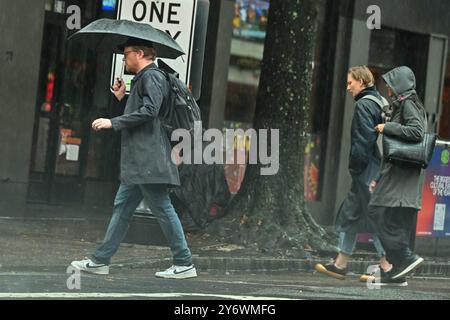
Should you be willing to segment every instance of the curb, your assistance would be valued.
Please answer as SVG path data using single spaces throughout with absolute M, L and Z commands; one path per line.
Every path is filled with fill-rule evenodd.
M 227 256 L 212 250 L 201 250 L 201 253 L 193 254 L 193 261 L 200 272 L 218 272 L 227 274 L 236 273 L 260 273 L 265 274 L 287 272 L 295 273 L 306 272 L 316 272 L 313 267 L 317 263 L 327 263 L 331 260 L 322 258 L 311 259 L 278 258 L 259 256 L 246 256 L 244 252 L 234 252 Z M 82 237 L 86 240 L 95 242 L 102 238 L 108 222 L 102 218 L 95 219 L 75 218 L 30 218 L 0 217 L 3 226 L 9 230 L 8 225 L 12 223 L 11 232 L 17 232 L 25 234 L 33 234 L 48 235 L 70 239 L 73 235 L 78 238 Z M 450 277 L 450 258 L 433 258 L 422 255 L 426 260 L 415 272 L 415 276 L 427 276 Z M 111 264 L 115 268 L 139 268 L 164 269 L 172 264 L 172 258 L 159 257 L 157 253 L 151 259 L 141 259 L 140 255 L 123 263 L 119 262 Z M 349 263 L 348 267 L 350 271 L 349 276 L 365 273 L 370 265 L 378 264 L 377 257 L 373 254 L 355 252 L 353 258 Z M 23 265 L 18 268 L 24 270 L 31 268 L 48 269 L 50 266 Z M 0 270 L 12 269 L 11 267 L 0 263 Z M 170 250 L 166 247 L 156 243 L 156 246 L 162 246 L 166 250 Z M 57 269 L 65 270 L 68 265 Z M 146 254 L 152 254 L 151 249 Z M 54 270 L 56 266 L 52 266 L 50 269 Z
M 327 263 L 331 260 L 315 260 L 314 262 L 306 259 L 285 259 L 263 258 L 225 257 L 194 257 L 193 262 L 199 272 L 230 274 L 246 274 L 250 273 L 263 274 L 292 273 L 300 275 L 302 273 L 307 272 L 318 273 L 314 269 L 315 263 Z M 172 258 L 161 258 L 148 260 L 120 263 L 112 263 L 111 267 L 117 269 L 149 269 L 160 270 L 165 269 L 172 264 Z M 430 261 L 426 261 L 412 274 L 417 277 L 435 277 L 450 278 L 450 264 L 446 263 L 437 263 Z M 64 272 L 70 266 L 69 265 L 55 265 L 51 266 L 45 265 L 39 266 L 35 265 L 19 266 L 0 266 L 0 272 L 23 272 L 32 270 L 42 269 L 43 271 Z M 349 277 L 358 277 L 366 272 L 371 265 L 377 264 L 377 261 L 369 261 L 349 262 L 348 267 L 350 271 L 347 275 Z
M 285 259 L 263 258 L 224 257 L 223 257 L 193 257 L 194 264 L 199 272 L 219 272 L 227 274 L 246 273 L 255 273 L 270 274 L 284 272 L 298 273 L 305 272 L 316 272 L 313 267 L 317 263 L 328 263 L 330 260 L 317 260 L 313 262 L 306 259 Z M 450 264 L 446 263 L 437 263 L 425 261 L 414 273 L 415 276 L 431 276 L 450 277 Z M 136 262 L 113 264 L 112 267 L 146 269 L 144 268 L 160 269 L 164 269 L 173 262 L 171 258 L 163 259 Z M 379 263 L 376 261 L 364 261 L 356 262 L 349 262 L 349 276 L 364 274 L 369 266 Z

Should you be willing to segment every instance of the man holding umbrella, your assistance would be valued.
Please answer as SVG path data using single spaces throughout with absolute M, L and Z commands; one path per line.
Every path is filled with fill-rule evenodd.
M 116 252 L 127 231 L 130 219 L 141 200 L 145 199 L 147 204 L 158 221 L 164 234 L 168 241 L 173 255 L 173 266 L 164 271 L 156 272 L 155 277 L 178 279 L 197 277 L 196 269 L 192 263 L 192 256 L 187 244 L 179 218 L 172 205 L 168 193 L 168 187 L 180 185 L 178 171 L 175 165 L 171 160 L 171 146 L 158 116 L 160 108 L 164 108 L 170 90 L 169 85 L 164 74 L 158 70 L 155 63 L 156 55 L 155 46 L 149 41 L 136 38 L 130 38 L 119 47 L 123 52 L 127 71 L 136 74 L 131 84 L 131 90 L 123 115 L 112 119 L 97 119 L 92 124 L 92 128 L 96 131 L 111 129 L 122 132 L 121 155 L 121 184 L 115 198 L 113 215 L 109 224 L 104 240 L 91 257 L 80 261 L 73 261 L 71 265 L 80 270 L 98 274 L 108 274 L 111 258 Z M 125 97 L 125 83 L 120 79 L 115 81 L 113 88 L 114 94 L 119 101 Z

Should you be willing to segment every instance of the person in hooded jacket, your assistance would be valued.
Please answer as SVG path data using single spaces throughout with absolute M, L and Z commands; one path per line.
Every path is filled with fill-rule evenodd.
M 358 233 L 371 233 L 367 219 L 370 196 L 369 187 L 371 182 L 378 174 L 381 161 L 381 157 L 377 142 L 378 134 L 375 129 L 376 125 L 382 122 L 382 107 L 389 104 L 374 87 L 374 78 L 370 70 L 365 66 L 359 66 L 348 69 L 347 90 L 354 98 L 356 102 L 351 129 L 351 148 L 349 158 L 349 171 L 352 178 L 351 189 L 339 209 L 335 224 L 336 230 L 339 234 L 339 253 L 334 261 L 326 265 L 316 264 L 315 269 L 319 272 L 344 281 L 347 271 L 347 264 L 355 249 Z M 374 236 L 374 245 L 380 260 L 380 267 L 387 270 L 392 267 L 385 256 L 385 252 L 378 238 Z
M 422 189 L 424 181 L 424 170 L 420 167 L 408 166 L 401 163 L 393 163 L 383 160 L 379 176 L 371 184 L 372 195 L 369 206 L 369 220 L 385 249 L 387 258 L 393 265 L 390 270 L 382 270 L 378 280 L 381 284 L 401 281 L 423 262 L 423 258 L 413 253 L 416 230 L 417 214 L 421 208 L 422 198 Z M 396 137 L 407 142 L 421 142 L 427 129 L 426 112 L 415 90 L 416 82 L 415 76 L 412 70 L 405 66 L 394 69 L 382 76 L 388 87 L 388 94 L 393 100 L 393 112 L 391 121 L 384 124 L 378 124 L 375 129 L 382 134 Z

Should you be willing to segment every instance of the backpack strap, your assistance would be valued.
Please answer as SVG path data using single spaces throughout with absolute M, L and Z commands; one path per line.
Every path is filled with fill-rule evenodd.
M 154 68 L 150 70 L 154 70 L 158 71 L 164 75 L 167 81 L 169 81 L 169 74 L 165 71 L 159 68 Z
M 169 79 L 170 81 L 168 73 L 163 70 L 162 70 L 158 68 L 151 68 L 145 71 L 146 72 L 152 72 L 154 70 L 163 74 L 168 82 L 169 82 L 170 84 Z M 138 94 L 141 98 L 142 96 L 141 89 L 140 91 L 138 86 L 137 88 Z
M 389 102 L 383 97 L 380 99 L 375 96 L 371 95 L 367 95 L 361 98 L 362 99 L 370 100 L 376 103 L 380 108 L 383 112 L 386 106 L 389 106 Z
M 371 95 L 367 95 L 360 99 L 363 99 L 370 100 L 376 103 L 379 107 L 381 109 L 382 121 L 385 122 L 387 121 L 386 110 L 389 106 L 389 102 L 383 97 L 381 95 L 381 99 L 380 99 L 375 96 Z M 380 134 L 378 134 L 376 143 L 380 154 L 383 154 L 382 137 Z

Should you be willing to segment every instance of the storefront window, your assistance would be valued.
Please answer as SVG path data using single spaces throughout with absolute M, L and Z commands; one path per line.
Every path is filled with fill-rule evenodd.
M 268 13 L 270 4 L 268 0 L 236 0 L 233 24 L 233 36 L 231 46 L 231 54 L 228 78 L 228 90 L 226 103 L 224 128 L 241 129 L 245 130 L 252 127 L 255 112 L 256 100 L 263 56 L 267 25 Z M 328 54 L 328 48 L 324 48 L 322 44 L 326 25 L 325 20 L 326 1 L 320 0 L 317 4 L 318 11 L 317 20 L 318 24 L 314 62 L 314 75 L 313 88 L 311 96 L 310 117 L 311 128 L 310 138 L 305 150 L 305 197 L 307 201 L 316 201 L 320 199 L 321 179 L 322 174 L 320 170 L 324 157 L 325 143 L 323 143 L 326 136 L 328 125 L 327 117 L 329 105 L 323 99 L 323 87 L 328 84 L 318 81 L 328 65 L 321 60 Z M 226 165 L 226 172 L 231 192 L 236 193 L 239 189 L 245 173 L 245 165 Z M 236 148 L 249 148 L 248 142 L 239 141 L 235 144 Z
M 260 65 L 263 57 L 264 42 L 266 34 L 267 18 L 269 6 L 269 1 L 255 0 L 237 0 L 235 4 L 235 12 L 233 22 L 233 36 L 231 46 L 231 57 L 228 78 L 228 90 L 225 114 L 225 128 L 248 128 L 252 126 L 256 101 L 256 97 L 259 81 L 261 69 Z
M 66 11 L 69 6 L 74 5 L 80 7 L 82 26 L 98 18 L 114 16 L 115 1 L 98 1 L 78 0 L 70 1 L 46 0 L 45 5 L 45 17 L 37 98 L 30 173 L 29 200 L 43 202 L 61 202 L 80 201 L 83 196 L 83 186 L 85 178 L 106 179 L 117 179 L 117 173 L 113 174 L 107 169 L 117 165 L 118 159 L 117 145 L 118 137 L 112 133 L 91 135 L 90 123 L 97 117 L 111 117 L 112 103 L 109 91 L 109 84 L 111 65 L 111 53 L 102 54 L 89 50 L 81 44 L 68 41 L 68 37 L 78 30 L 70 30 L 67 26 L 68 15 Z
M 387 93 L 384 82 L 381 77 L 385 73 L 394 68 L 403 65 L 407 65 L 414 71 L 416 78 L 416 89 L 421 99 L 424 99 L 426 79 L 426 65 L 428 50 L 428 36 L 403 30 L 385 28 L 381 30 L 374 30 L 371 35 L 371 39 L 369 55 L 369 66 L 374 74 L 377 86 L 381 93 L 387 97 Z
M 234 17 L 232 22 L 233 30 L 233 35 L 231 45 L 231 53 L 228 77 L 228 84 L 227 95 L 224 119 L 224 129 L 241 129 L 245 130 L 252 127 L 255 110 L 257 93 L 261 70 L 261 64 L 263 56 L 269 6 L 269 0 L 236 0 L 235 5 Z M 246 165 L 240 164 L 228 164 L 225 168 L 227 178 L 231 193 L 237 193 L 239 189 L 245 173 Z M 235 144 L 236 149 L 244 149 L 249 147 L 250 140 L 238 139 Z
M 444 88 L 443 93 L 442 110 L 442 114 L 440 118 L 439 134 L 442 139 L 450 141 L 450 54 L 447 61 L 447 66 L 445 76 Z
M 411 68 L 414 72 L 416 79 L 416 90 L 420 98 L 424 102 L 428 117 L 428 123 L 434 125 L 435 122 L 439 129 L 439 134 L 442 139 L 450 139 L 449 119 L 450 105 L 449 101 L 450 81 L 450 69 L 448 65 L 450 60 L 447 63 L 447 69 L 444 73 L 444 82 L 442 106 L 441 111 L 439 104 L 433 96 L 433 91 L 440 92 L 441 75 L 442 69 L 439 68 L 442 60 L 448 60 L 448 58 L 443 58 L 446 51 L 442 52 L 442 47 L 436 46 L 434 48 L 433 35 L 416 33 L 408 31 L 396 29 L 383 28 L 383 30 L 376 30 L 372 32 L 369 56 L 369 65 L 375 77 L 377 87 L 383 96 L 388 97 L 386 87 L 382 77 L 383 74 L 396 67 L 405 65 Z M 435 65 L 430 69 L 430 63 Z M 428 129 L 434 131 L 434 127 Z M 436 117 L 441 113 L 440 118 Z M 430 89 L 430 82 L 432 85 Z
M 316 31 L 316 39 L 313 60 L 313 77 L 309 118 L 310 128 L 309 138 L 305 148 L 304 169 L 304 190 L 305 200 L 309 202 L 320 201 L 323 184 L 325 157 L 327 141 L 329 118 L 331 104 L 330 99 L 332 87 L 329 82 L 322 80 L 328 78 L 333 65 L 330 47 L 334 41 L 330 27 L 332 26 L 331 19 L 326 19 L 333 14 L 332 8 L 329 1 L 323 0 L 318 0 L 316 3 L 317 13 L 316 20 L 317 24 Z

